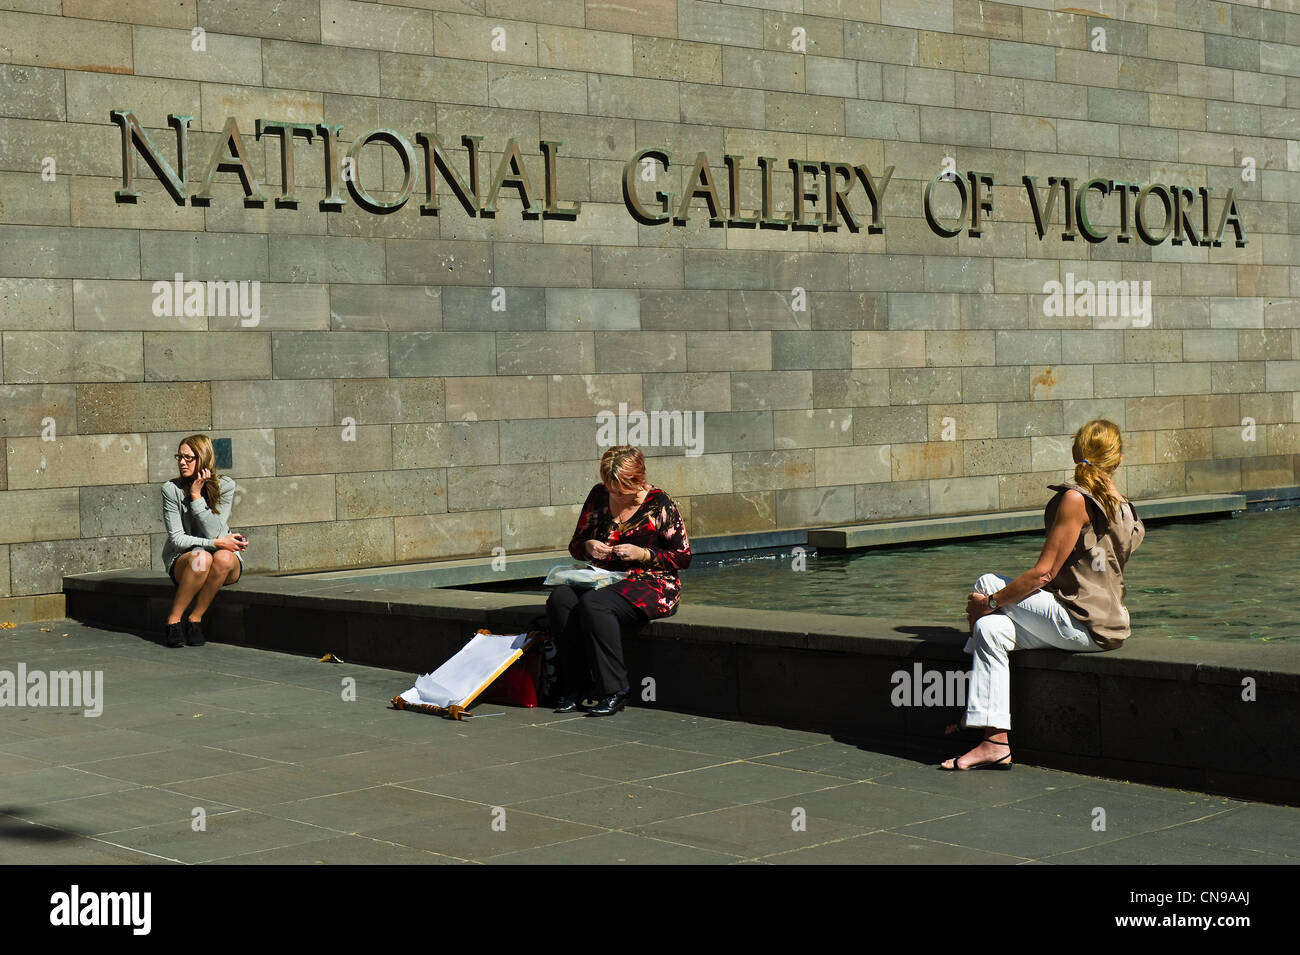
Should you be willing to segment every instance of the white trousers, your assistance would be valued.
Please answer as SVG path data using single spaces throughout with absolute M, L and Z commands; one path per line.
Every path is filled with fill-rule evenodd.
M 988 614 L 977 619 L 963 652 L 973 654 L 972 672 L 967 688 L 966 725 L 973 727 L 987 727 L 1002 730 L 1010 729 L 1010 689 L 1008 653 L 1013 650 L 1049 647 L 1078 652 L 1090 652 L 1103 650 L 1052 595 L 1039 590 L 1002 612 Z M 980 576 L 973 589 L 981 594 L 990 595 L 1004 588 L 1013 578 L 990 573 Z

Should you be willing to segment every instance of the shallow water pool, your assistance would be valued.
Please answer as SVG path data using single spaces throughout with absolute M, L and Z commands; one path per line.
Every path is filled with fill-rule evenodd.
M 1272 641 L 1300 638 L 1300 609 L 1296 605 L 1300 567 L 1300 509 L 1249 512 L 1237 518 L 1148 524 L 1145 540 L 1126 565 L 1127 604 L 1134 634 L 1184 639 L 1224 638 Z M 975 580 L 986 571 L 1014 577 L 1031 568 L 1041 550 L 1043 535 L 1024 534 L 951 543 L 897 546 L 850 555 L 806 557 L 806 570 L 795 571 L 793 556 L 739 558 L 694 565 L 683 574 L 683 603 L 867 616 L 914 616 L 922 620 L 950 620 L 965 629 L 964 607 Z

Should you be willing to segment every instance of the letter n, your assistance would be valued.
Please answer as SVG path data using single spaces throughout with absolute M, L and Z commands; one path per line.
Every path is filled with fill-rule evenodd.
M 112 110 L 110 116 L 122 129 L 122 188 L 114 194 L 118 202 L 135 202 L 139 194 L 134 185 L 134 157 L 137 149 L 179 206 L 185 205 L 187 194 L 185 167 L 187 130 L 193 117 L 174 113 L 169 115 L 168 122 L 177 131 L 177 161 L 175 169 L 162 158 L 135 116 L 131 111 Z

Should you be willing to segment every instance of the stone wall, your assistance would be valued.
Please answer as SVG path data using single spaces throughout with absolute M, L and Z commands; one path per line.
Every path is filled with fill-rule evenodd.
M 651 480 L 677 497 L 696 536 L 1038 506 L 1068 470 L 1073 429 L 1099 415 L 1120 423 L 1128 445 L 1119 483 L 1133 498 L 1296 485 L 1300 406 L 1300 6 L 1172 0 L 1100 0 L 1092 11 L 977 0 L 408 0 L 398 3 L 339 0 L 0 0 L 0 617 L 57 615 L 61 574 L 160 563 L 160 494 L 178 438 L 199 430 L 230 439 L 236 526 L 251 538 L 250 569 L 288 571 L 561 546 L 595 473 L 601 414 L 661 410 L 703 415 L 692 456 L 680 434 L 649 448 Z M 413 192 L 400 210 L 378 215 L 341 182 L 342 159 L 363 131 L 388 128 L 413 145 Z M 1117 181 L 1185 188 L 1191 241 L 1122 241 Z M 190 116 L 183 205 L 134 150 L 134 203 L 120 202 L 124 144 L 112 110 L 131 111 L 162 158 L 178 164 L 170 113 Z M 480 208 L 503 171 L 494 217 L 465 211 L 444 174 L 431 216 L 419 133 L 439 140 L 452 173 L 468 177 L 467 134 L 479 141 Z M 181 280 L 258 283 L 255 317 L 160 305 L 157 286 Z M 328 212 L 323 134 L 293 136 L 296 208 L 283 206 L 281 137 L 256 134 L 258 119 L 338 127 L 332 187 L 345 204 Z M 372 141 L 356 157 L 357 188 L 381 202 L 400 197 L 405 173 L 397 146 Z M 232 116 L 266 203 L 249 207 L 238 175 L 217 171 L 208 204 L 194 201 Z M 1040 238 L 1024 175 L 1047 197 L 1048 176 L 1095 180 L 1080 222 L 1067 223 L 1059 201 Z M 802 160 L 804 229 L 725 222 L 761 207 L 759 156 L 772 157 L 771 220 L 790 215 L 798 197 L 789 160 Z M 944 168 L 992 176 L 980 235 L 963 221 Z M 1204 246 L 1200 188 L 1208 189 L 1210 233 L 1231 188 L 1247 242 Z M 1053 291 L 1105 282 L 1151 295 L 1079 309 Z M 716 219 L 700 195 L 673 221 L 703 151 L 719 198 Z M 581 201 L 577 216 L 547 214 L 541 140 L 557 141 L 551 213 Z M 893 167 L 874 233 L 871 204 L 857 165 L 876 183 Z M 826 202 L 832 163 L 848 163 L 845 206 Z M 528 216 L 506 151 L 517 142 L 532 206 Z M 659 190 L 675 194 L 665 223 L 641 222 Z M 737 155 L 739 210 L 730 205 L 727 154 Z M 1148 232 L 1163 220 L 1159 193 L 1148 202 Z M 936 224 L 922 214 L 931 182 Z

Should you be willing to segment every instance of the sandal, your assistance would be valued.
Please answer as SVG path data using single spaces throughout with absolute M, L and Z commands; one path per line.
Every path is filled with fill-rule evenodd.
M 1005 756 L 1000 759 L 961 767 L 958 763 L 961 756 L 950 757 L 952 764 L 951 768 L 940 763 L 939 768 L 946 771 L 962 771 L 986 769 L 1009 770 L 1014 766 L 1010 761 L 1012 753 L 1008 752 Z M 997 741 L 985 738 L 984 742 L 992 743 L 996 745 L 1005 746 L 1010 750 L 1010 743 Z

